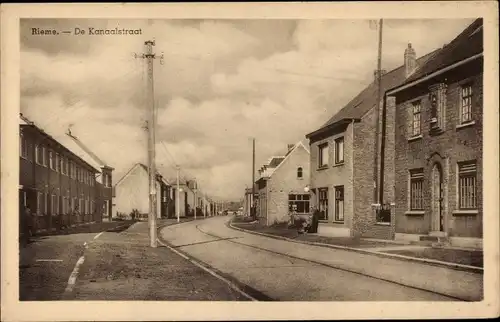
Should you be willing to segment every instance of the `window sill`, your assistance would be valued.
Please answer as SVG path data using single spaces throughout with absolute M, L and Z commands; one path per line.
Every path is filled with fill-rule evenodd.
M 425 211 L 418 211 L 412 210 L 414 211 L 406 211 L 405 214 L 407 216 L 421 216 L 425 215 Z
M 457 130 L 467 127 L 474 125 L 475 125 L 475 121 L 471 121 L 467 122 L 460 124 L 456 126 L 456 130 Z
M 328 169 L 328 165 L 324 165 L 324 166 L 319 167 L 318 166 L 317 171 L 319 171 L 323 170 Z
M 389 226 L 392 224 L 389 222 L 376 222 L 375 226 L 376 225 L 381 226 Z
M 413 136 L 409 138 L 408 137 L 408 142 L 416 141 L 417 140 L 422 139 L 422 134 L 414 136 Z
M 342 221 L 334 221 L 331 223 L 336 224 L 343 224 L 346 222 Z
M 478 214 L 478 210 L 476 209 L 471 209 L 469 210 L 463 209 L 459 210 L 455 210 L 451 213 L 455 216 L 467 216 L 476 215 Z
M 326 220 L 318 220 L 319 223 L 328 223 L 328 222 L 327 218 Z
M 444 131 L 442 128 L 437 127 L 435 128 L 431 128 L 429 132 L 429 134 L 435 136 L 435 135 L 439 135 L 445 132 Z
M 344 164 L 344 162 L 340 162 L 335 164 L 331 167 L 337 167 L 345 165 Z

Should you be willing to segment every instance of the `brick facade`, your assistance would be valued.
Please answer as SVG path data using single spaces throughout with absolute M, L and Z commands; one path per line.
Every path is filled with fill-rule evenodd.
M 36 231 L 49 231 L 60 227 L 102 220 L 102 212 L 104 201 L 101 187 L 95 179 L 99 170 L 91 166 L 53 138 L 33 125 L 32 124 L 20 125 L 20 168 L 19 181 L 20 187 L 19 192 L 20 212 L 27 206 L 34 215 L 34 227 Z
M 397 104 L 396 111 L 397 126 L 395 130 L 396 143 L 395 154 L 395 175 L 398 179 L 395 184 L 396 200 L 396 234 L 407 234 L 425 235 L 442 229 L 437 224 L 439 200 L 435 198 L 437 194 L 434 183 L 434 167 L 436 163 L 442 170 L 442 215 L 445 223 L 442 231 L 449 237 L 466 237 L 481 238 L 483 234 L 482 227 L 482 131 L 482 112 L 483 108 L 482 95 L 483 87 L 482 72 L 483 66 L 482 59 L 478 59 L 395 94 Z M 476 179 L 477 183 L 477 209 L 469 210 L 459 210 L 458 201 L 458 162 L 475 160 L 477 165 Z M 421 211 L 410 211 L 410 187 L 409 170 L 418 168 L 423 169 L 423 206 Z M 430 93 L 432 86 L 442 83 L 443 111 L 440 115 L 444 121 L 441 125 L 442 132 L 431 133 L 431 112 Z M 472 85 L 472 122 L 465 126 L 460 125 L 459 113 L 461 104 L 461 87 L 465 82 Z M 413 103 L 418 101 L 421 105 L 421 136 L 411 138 L 410 126 L 413 116 L 410 112 Z

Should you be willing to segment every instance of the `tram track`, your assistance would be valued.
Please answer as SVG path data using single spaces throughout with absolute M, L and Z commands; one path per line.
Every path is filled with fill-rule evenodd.
M 233 239 L 227 239 L 226 237 L 217 235 L 213 233 L 207 232 L 200 228 L 200 225 L 195 225 L 196 229 L 201 233 L 221 241 L 229 242 L 235 244 L 236 244 L 261 251 L 271 253 L 277 255 L 307 262 L 318 265 L 324 266 L 333 269 L 338 270 L 381 281 L 416 290 L 433 294 L 445 297 L 455 301 L 474 302 L 471 300 L 465 299 L 440 292 L 405 284 L 391 280 L 362 273 L 361 272 L 325 263 L 318 261 L 303 258 L 284 253 L 271 250 L 253 245 L 250 245 L 245 243 L 239 242 Z

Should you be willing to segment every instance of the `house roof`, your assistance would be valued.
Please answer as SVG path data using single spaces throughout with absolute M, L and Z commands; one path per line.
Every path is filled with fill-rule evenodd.
M 117 186 L 127 178 L 133 171 L 135 169 L 138 167 L 142 168 L 144 171 L 148 172 L 148 167 L 145 165 L 141 163 L 136 163 L 116 182 L 115 187 Z M 156 173 L 161 179 L 161 181 L 167 185 L 170 185 L 168 181 L 157 171 Z
M 377 97 L 378 89 L 377 82 L 374 81 L 364 89 L 346 105 L 335 114 L 322 126 L 317 130 L 306 135 L 307 138 L 321 133 L 329 127 L 347 120 L 360 120 L 371 108 L 377 104 Z M 401 84 L 405 81 L 405 69 L 403 65 L 382 75 L 381 81 L 382 93 Z M 417 59 L 417 67 L 422 66 L 440 50 L 438 49 Z
M 114 169 L 111 167 L 100 158 L 91 150 L 79 139 L 68 130 L 68 133 L 65 133 L 83 150 L 102 168 L 106 167 L 107 168 Z
M 284 164 L 285 164 L 289 157 L 300 147 L 304 148 L 305 152 L 306 151 L 309 155 L 310 153 L 309 149 L 306 148 L 304 144 L 301 141 L 296 144 L 295 144 L 293 148 L 289 150 L 286 157 L 282 161 L 274 170 L 270 175 L 269 177 L 272 177 L 273 174 L 276 173 L 279 168 Z
M 455 38 L 450 43 L 446 45 L 422 65 L 420 69 L 414 72 L 405 82 L 405 84 L 426 76 L 433 72 L 463 60 L 483 52 L 483 18 L 477 19 L 464 30 Z
M 58 134 L 53 134 L 49 133 L 37 125 L 22 114 L 20 112 L 19 125 L 30 126 L 36 129 L 40 132 L 46 135 L 58 143 L 70 152 L 79 157 L 82 161 L 95 170 L 95 172 L 101 172 L 99 164 L 84 150 L 72 139 L 66 134 L 56 133 Z

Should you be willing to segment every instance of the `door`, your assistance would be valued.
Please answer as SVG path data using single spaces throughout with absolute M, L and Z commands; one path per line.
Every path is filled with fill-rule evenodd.
M 443 205 L 444 207 L 443 196 L 443 184 L 442 169 L 440 165 L 436 163 L 433 168 L 432 173 L 432 223 L 433 221 L 432 230 L 436 231 L 445 232 L 444 212 Z

